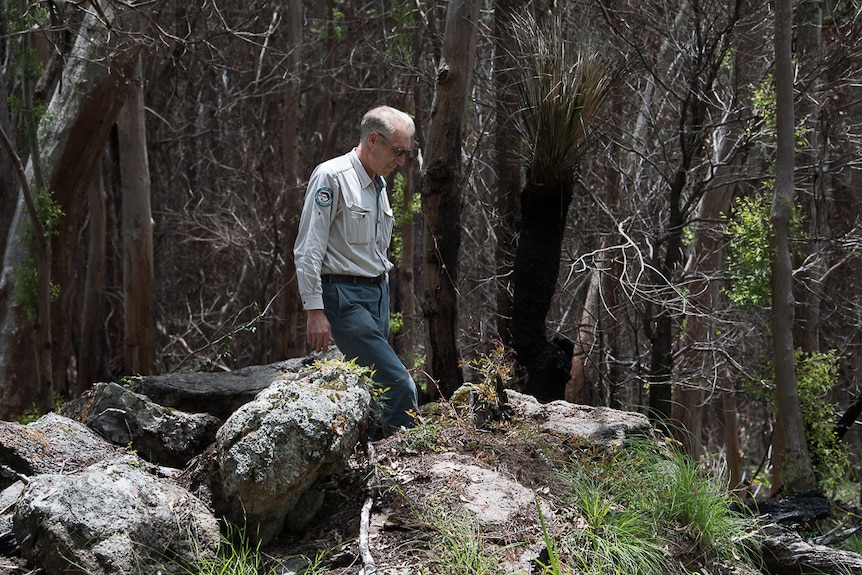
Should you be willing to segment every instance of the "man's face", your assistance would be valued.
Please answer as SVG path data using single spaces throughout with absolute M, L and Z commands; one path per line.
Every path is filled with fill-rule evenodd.
M 412 155 L 412 143 L 410 138 L 403 130 L 397 130 L 392 135 L 386 136 L 377 132 L 372 132 L 370 139 L 372 146 L 372 168 L 379 176 L 386 177 L 394 171 L 398 166 L 403 165 L 407 158 Z

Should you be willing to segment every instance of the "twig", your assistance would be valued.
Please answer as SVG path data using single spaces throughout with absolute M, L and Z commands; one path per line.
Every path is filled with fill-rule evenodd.
M 361 517 L 359 539 L 359 550 L 363 565 L 363 575 L 373 575 L 378 572 L 369 548 L 370 515 L 373 504 L 378 492 L 378 486 L 376 464 L 376 453 L 371 441 L 368 441 L 366 447 L 367 454 L 373 473 L 369 478 L 367 486 L 368 490 L 368 494 L 361 512 Z

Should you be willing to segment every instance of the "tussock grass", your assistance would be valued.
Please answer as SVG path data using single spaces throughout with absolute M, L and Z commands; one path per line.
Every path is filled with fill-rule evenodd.
M 673 572 L 672 564 L 684 565 L 670 556 L 669 549 L 686 550 L 682 558 L 716 561 L 727 560 L 753 562 L 750 552 L 750 521 L 730 509 L 734 498 L 717 479 L 683 454 L 670 447 L 665 448 L 654 442 L 630 442 L 620 449 L 584 459 L 574 458 L 558 472 L 568 489 L 558 493 L 558 504 L 573 511 L 571 522 L 576 526 L 562 533 L 557 544 L 560 564 L 585 575 L 655 575 Z

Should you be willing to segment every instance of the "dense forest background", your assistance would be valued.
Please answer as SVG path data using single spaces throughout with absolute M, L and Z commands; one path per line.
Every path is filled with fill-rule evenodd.
M 306 354 L 304 323 L 293 276 L 292 249 L 307 176 L 318 162 L 345 152 L 357 143 L 359 118 L 375 104 L 395 105 L 416 117 L 416 156 L 389 184 L 399 217 L 392 278 L 397 349 L 424 387 L 424 402 L 446 394 L 476 373 L 469 362 L 507 362 L 524 186 L 537 176 L 522 121 L 522 86 L 535 73 L 523 38 L 601 56 L 612 85 L 591 125 L 591 145 L 582 149 L 557 218 L 564 226 L 556 283 L 541 337 L 571 343 L 573 357 L 566 397 L 571 401 L 647 412 L 693 454 L 724 470 L 733 486 L 769 480 L 770 466 L 785 453 L 779 425 L 803 429 L 820 486 L 859 481 L 860 437 L 856 420 L 862 401 L 860 221 L 862 108 L 862 3 L 855 1 L 658 0 L 486 1 L 294 0 L 236 2 L 5 0 L 0 11 L 0 126 L 6 138 L 0 157 L 0 416 L 9 419 L 78 395 L 98 381 L 183 370 L 228 370 Z M 780 127 L 789 117 L 793 142 L 788 249 L 773 241 L 780 218 Z M 773 281 L 777 254 L 790 257 L 790 290 Z M 791 361 L 776 352 L 778 335 L 792 339 Z M 803 418 L 782 415 L 779 405 L 788 398 Z M 789 77 L 779 65 L 785 29 Z M 774 302 L 789 303 L 790 312 L 777 320 Z M 782 108 L 782 77 L 792 106 Z M 452 78 L 461 78 L 460 91 L 446 91 Z M 779 7 L 793 8 L 785 27 Z M 446 335 L 446 321 L 454 321 L 452 342 Z

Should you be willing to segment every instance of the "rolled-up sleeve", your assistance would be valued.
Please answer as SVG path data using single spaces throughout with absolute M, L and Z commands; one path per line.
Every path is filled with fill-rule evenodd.
M 326 254 L 330 231 L 340 198 L 337 179 L 330 174 L 318 169 L 312 174 L 307 188 L 294 251 L 298 287 L 304 310 L 323 309 L 322 289 L 320 276 L 322 264 Z

